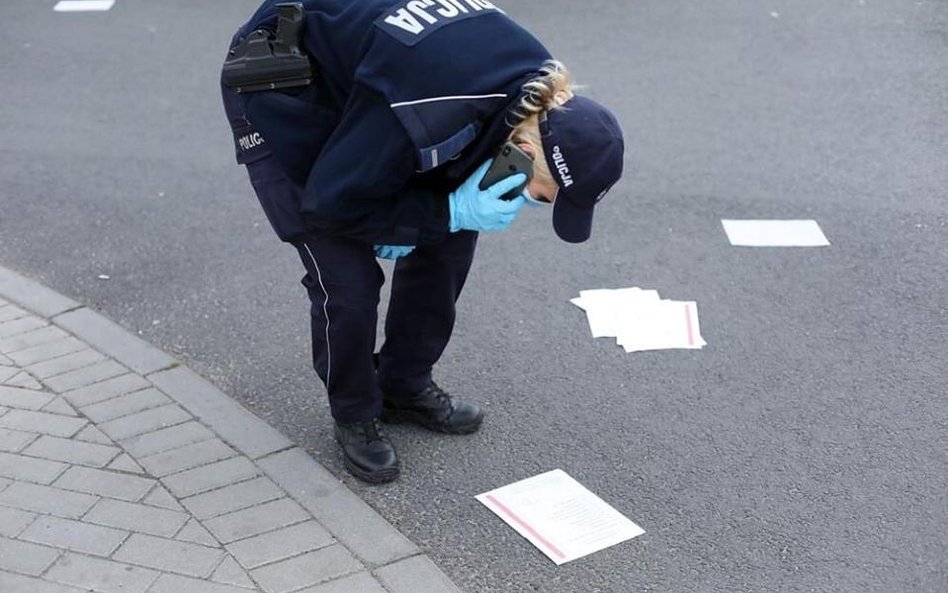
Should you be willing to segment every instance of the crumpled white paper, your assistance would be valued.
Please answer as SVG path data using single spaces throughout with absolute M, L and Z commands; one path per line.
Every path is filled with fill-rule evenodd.
M 701 336 L 696 301 L 676 301 L 661 299 L 657 291 L 633 288 L 582 290 L 578 298 L 570 299 L 572 303 L 586 311 L 592 337 L 615 337 L 617 343 L 628 352 L 668 349 L 699 349 L 707 344 Z

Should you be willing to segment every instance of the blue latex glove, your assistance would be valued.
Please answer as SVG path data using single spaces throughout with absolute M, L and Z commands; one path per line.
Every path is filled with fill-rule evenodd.
M 373 247 L 378 258 L 395 260 L 401 257 L 407 256 L 414 248 L 414 246 L 399 246 L 377 245 Z
M 489 160 L 484 163 L 457 189 L 449 195 L 450 231 L 455 232 L 461 230 L 484 231 L 497 231 L 507 229 L 526 202 L 521 194 L 511 200 L 501 200 L 500 197 L 526 181 L 526 176 L 522 173 L 515 174 L 499 181 L 485 190 L 480 190 L 478 186 L 493 160 Z

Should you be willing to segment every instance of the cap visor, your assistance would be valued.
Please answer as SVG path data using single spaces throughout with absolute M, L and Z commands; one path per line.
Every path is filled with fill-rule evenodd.
M 553 221 L 553 227 L 558 237 L 569 243 L 578 243 L 586 241 L 591 236 L 591 231 L 593 212 L 593 208 L 579 208 L 572 204 L 566 196 L 561 196 L 554 202 Z

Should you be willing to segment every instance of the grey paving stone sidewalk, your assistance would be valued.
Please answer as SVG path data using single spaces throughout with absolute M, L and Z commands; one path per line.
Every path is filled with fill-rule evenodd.
M 459 589 L 417 548 L 303 451 L 194 373 L 94 312 L 0 266 L 0 590 L 4 593 L 248 593 L 459 593 Z

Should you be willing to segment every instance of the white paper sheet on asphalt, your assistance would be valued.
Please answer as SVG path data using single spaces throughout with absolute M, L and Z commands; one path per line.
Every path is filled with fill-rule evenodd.
M 654 290 L 643 290 L 637 287 L 623 289 L 607 289 L 581 290 L 579 298 L 572 301 L 587 312 L 587 318 L 593 337 L 617 337 L 616 329 L 620 323 L 620 311 L 626 306 L 635 306 L 639 304 L 646 306 L 661 301 L 658 292 Z
M 692 301 L 665 301 L 657 302 L 653 307 L 633 309 L 620 317 L 616 342 L 628 352 L 668 349 L 700 349 L 707 343 L 701 338 L 697 312 L 697 304 Z
M 722 224 L 730 242 L 735 246 L 778 247 L 805 247 L 826 246 L 830 244 L 816 220 L 722 220 Z
M 54 11 L 61 12 L 74 12 L 97 11 L 109 11 L 114 5 L 114 0 L 62 0 L 54 6 Z
M 636 287 L 631 288 L 583 290 L 578 298 L 571 299 L 572 303 L 585 310 L 592 337 L 612 337 L 628 352 L 668 349 L 701 349 L 706 343 L 701 335 L 696 301 L 675 301 L 662 299 L 656 290 L 646 290 Z
M 593 553 L 643 534 L 644 530 L 561 470 L 557 469 L 475 496 L 478 500 L 558 565 Z

